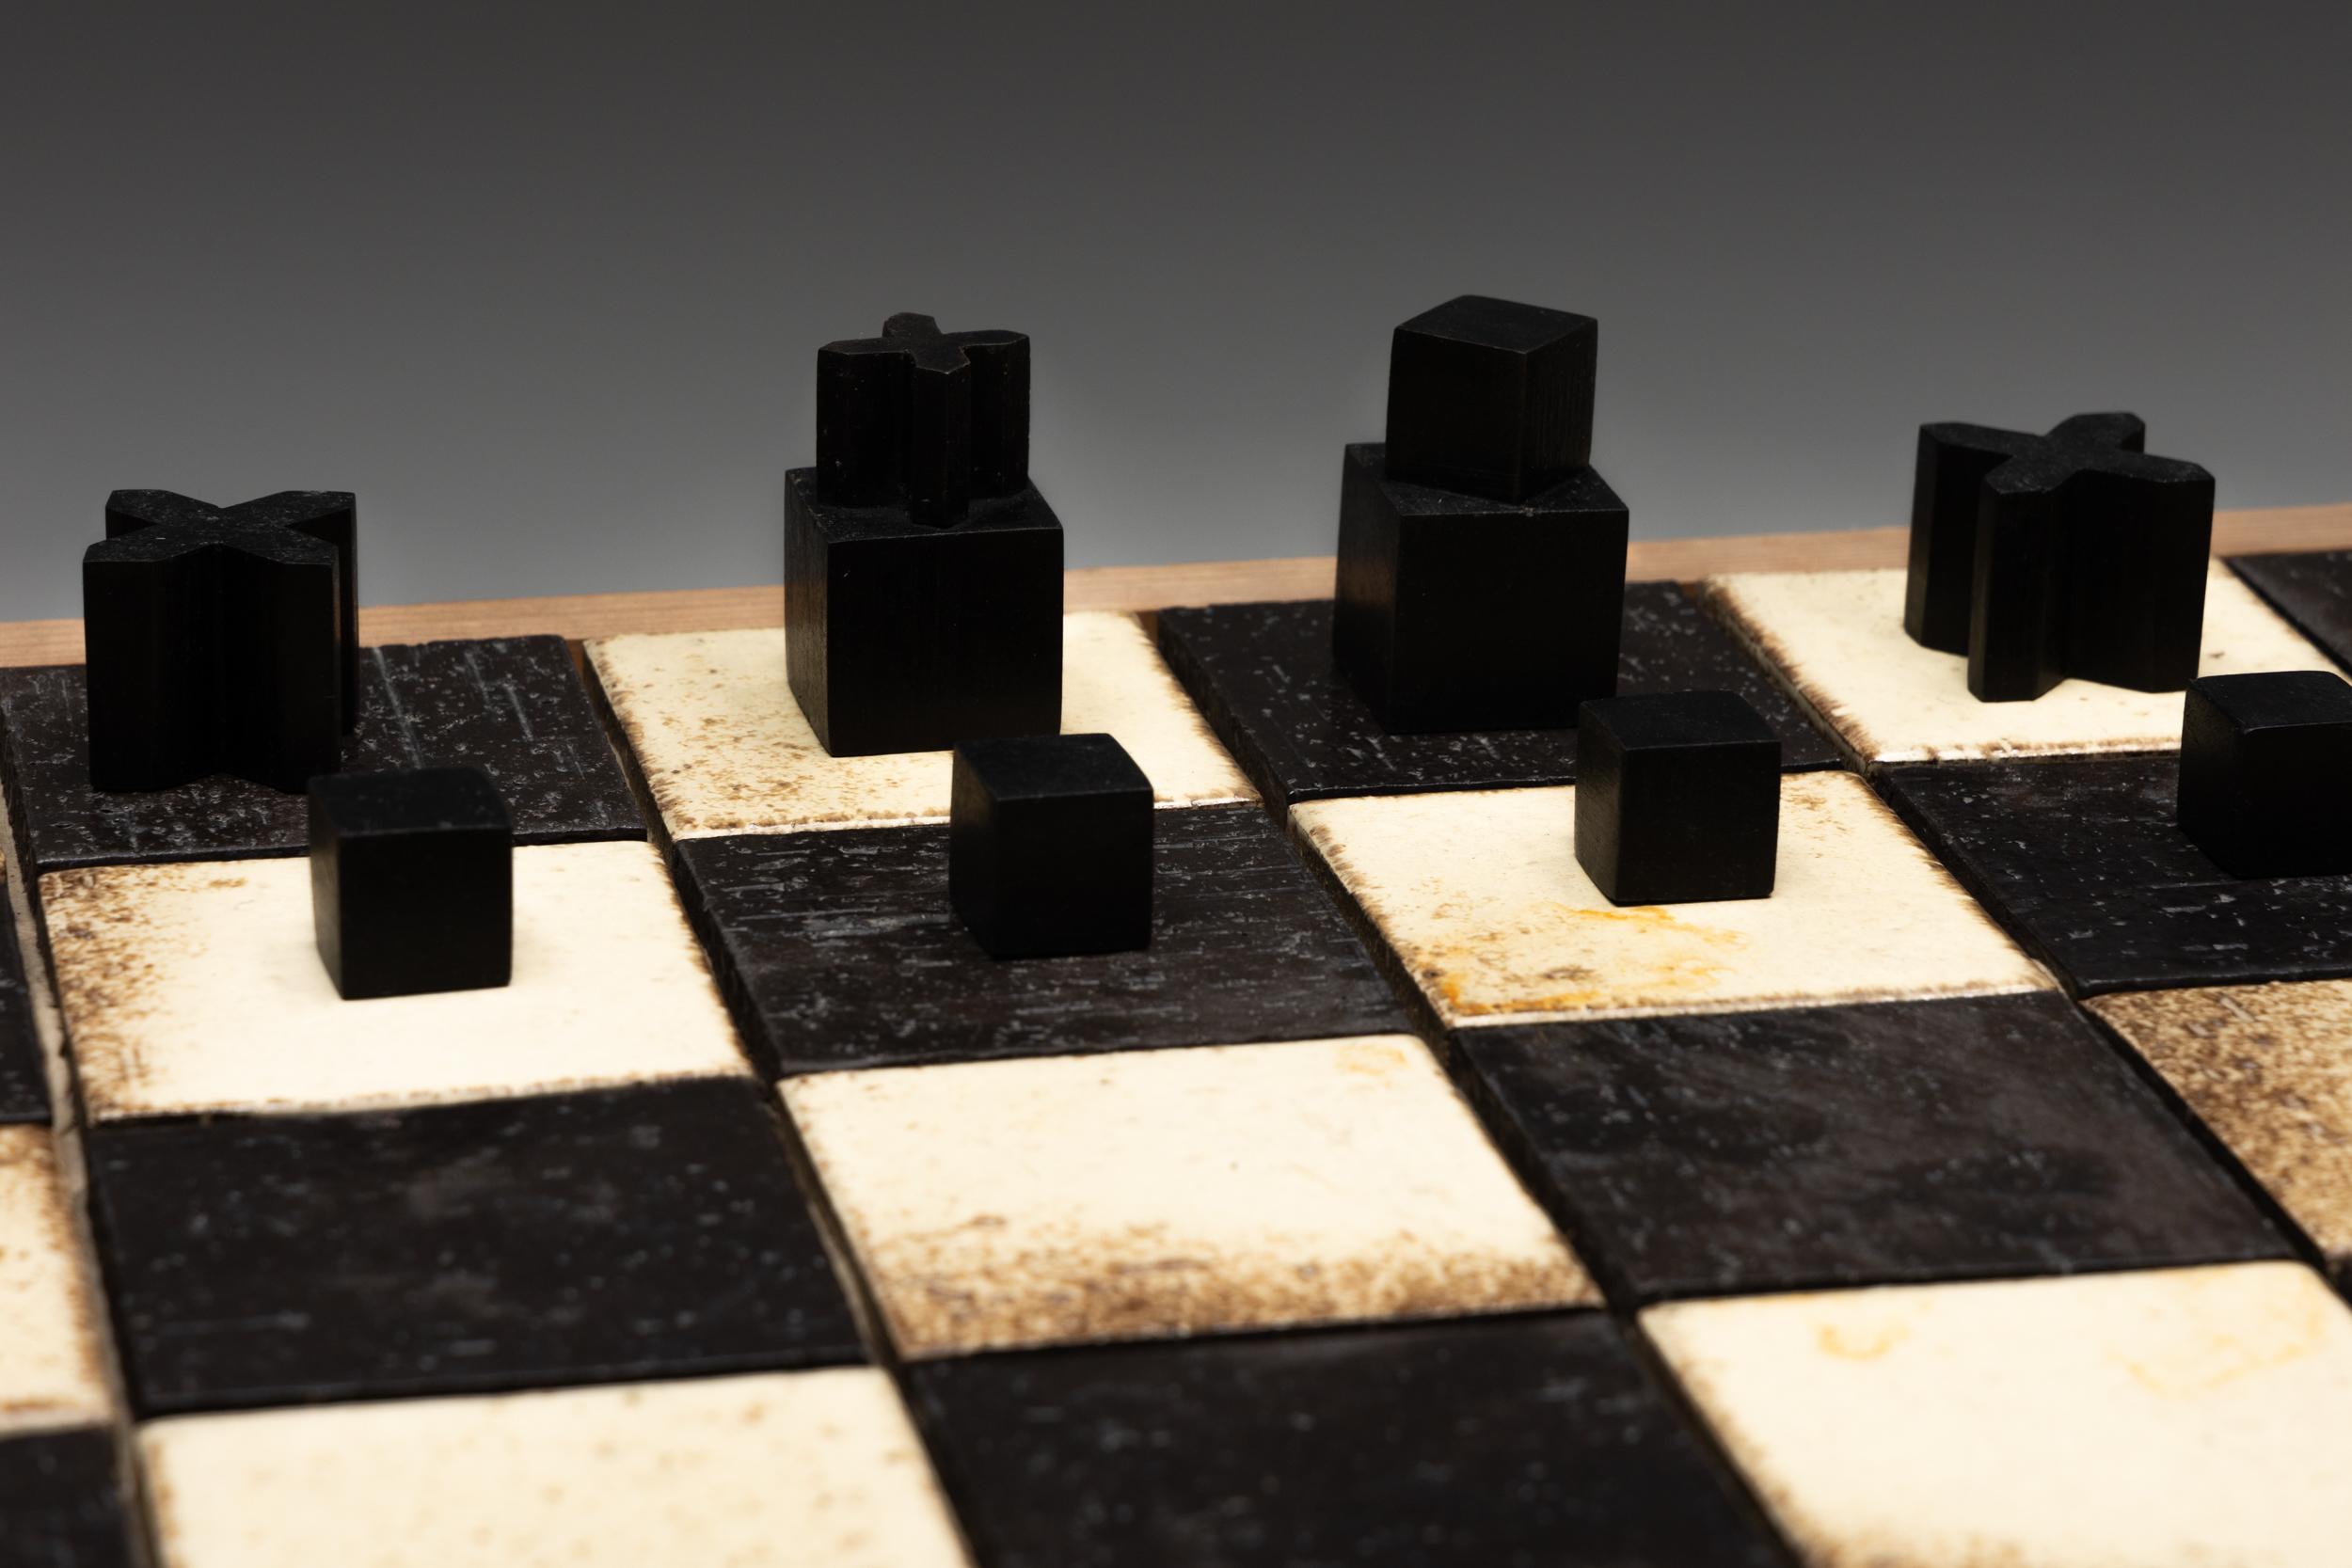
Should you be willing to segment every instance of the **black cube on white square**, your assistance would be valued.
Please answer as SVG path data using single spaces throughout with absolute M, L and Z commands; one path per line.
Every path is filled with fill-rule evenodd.
M 1775 879 L 1782 743 L 1747 701 L 1728 691 L 1695 691 L 1585 702 L 1581 713 L 1574 847 L 1579 861 L 1600 893 L 1621 906 L 1759 898 L 1771 895 Z
M 1119 742 L 1106 734 L 974 739 L 956 747 L 952 779 L 949 878 L 950 905 L 984 949 L 999 958 L 1124 951 L 1148 946 L 1152 921 L 1153 794 L 1151 784 Z
M 310 787 L 310 871 L 317 945 L 327 971 L 345 1000 L 501 987 L 512 978 L 513 828 L 506 806 L 488 772 L 475 766 L 322 775 Z
M 2217 865 L 2233 876 L 2249 878 L 2352 872 L 2352 687 L 2334 673 L 2315 670 L 2201 677 L 2190 683 L 2185 695 L 2177 805 L 2179 825 Z

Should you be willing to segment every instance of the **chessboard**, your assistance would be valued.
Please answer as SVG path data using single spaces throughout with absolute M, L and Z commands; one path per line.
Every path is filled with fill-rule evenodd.
M 948 909 L 946 754 L 829 755 L 790 696 L 777 590 L 368 610 L 346 767 L 483 766 L 514 813 L 513 979 L 505 988 L 342 1002 L 314 953 L 302 799 L 223 776 L 138 795 L 91 789 L 76 627 L 0 627 L 0 736 L 12 921 L 0 926 L 0 1566 L 314 1568 L 320 1564 L 1275 1565 L 2323 1565 L 2352 1552 L 2352 877 L 2229 878 L 2172 821 L 2183 698 L 2069 680 L 2033 703 L 1975 703 L 1959 658 L 1904 637 L 1901 531 L 1634 546 L 1619 689 L 1740 692 L 1781 741 L 1779 884 L 1766 900 L 1614 907 L 1573 854 L 1575 730 L 1389 736 L 1333 668 L 1329 560 L 1070 574 L 1062 727 L 1116 736 L 1152 785 L 1156 901 L 1144 949 L 1013 961 L 989 957 Z M 2206 598 L 2204 673 L 2352 667 L 2352 508 L 2222 517 Z

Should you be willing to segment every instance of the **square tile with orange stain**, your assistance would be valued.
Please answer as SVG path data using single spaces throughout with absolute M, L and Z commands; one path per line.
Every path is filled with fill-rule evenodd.
M 23 1433 L 105 1423 L 115 1409 L 104 1366 L 103 1307 L 89 1291 L 72 1206 L 45 1125 L 0 1126 L 0 1440 Z
M 1353 899 L 1446 1027 L 2005 993 L 2047 989 L 2051 980 L 1991 920 L 1859 778 L 1841 772 L 1783 778 L 1776 884 L 1767 899 L 1615 907 L 1592 883 L 1574 856 L 1574 787 L 1355 799 L 1302 803 L 1292 811 L 1293 830 Z

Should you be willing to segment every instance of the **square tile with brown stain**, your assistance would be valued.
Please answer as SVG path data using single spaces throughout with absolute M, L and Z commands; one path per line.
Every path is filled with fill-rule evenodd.
M 344 1002 L 316 950 L 308 861 L 294 859 L 127 865 L 55 872 L 43 879 L 43 898 L 64 1013 L 88 1116 L 97 1121 L 203 1113 L 272 1113 L 373 1109 L 749 1071 L 726 1011 L 657 852 L 644 842 L 521 847 L 515 851 L 514 981 L 502 988 Z
M 949 815 L 950 752 L 935 752 L 834 758 L 820 746 L 786 682 L 786 635 L 780 627 L 715 632 L 625 636 L 588 644 L 588 658 L 669 832 L 674 838 L 942 821 Z M 1255 800 L 1250 786 L 1178 686 L 1136 617 L 1113 612 L 1077 612 L 1064 617 L 1062 721 L 1065 733 L 1108 732 L 1120 740 L 1151 781 L 1163 806 Z
M 1857 776 L 1818 772 L 1783 777 L 1776 888 L 1767 899 L 1617 908 L 1593 885 L 1573 854 L 1574 787 L 1317 801 L 1294 808 L 1294 829 L 1343 884 L 1446 1026 L 1992 994 L 2045 989 L 2051 982 L 1990 920 Z
M 1853 755 L 1866 764 L 2179 749 L 2184 699 L 2181 692 L 2147 692 L 2070 679 L 2032 702 L 1981 703 L 1967 691 L 1965 657 L 1922 647 L 1902 627 L 1906 573 L 1885 569 L 1843 572 L 1733 574 L 1710 579 L 1702 587 L 1706 598 L 1828 724 Z M 2210 565 L 2200 673 L 2205 674 L 2332 668 L 2330 660 L 2217 562 Z
M 167 1568 L 310 1568 L 330 1563 L 421 1568 L 495 1563 L 516 1568 L 635 1568 L 653 1563 L 806 1565 L 810 1568 L 961 1568 L 967 1560 L 921 1445 L 886 1373 L 860 1368 L 572 1390 L 180 1418 L 148 1424 L 139 1433 L 154 1496 L 158 1541 Z
M 2352 1289 L 2352 981 L 2340 980 L 2122 993 L 2086 1003 L 2148 1061 L 2324 1253 L 2341 1284 Z
M 103 1364 L 103 1309 L 89 1287 L 79 1232 L 47 1128 L 36 1126 L 0 1127 L 0 1438 L 34 1432 L 103 1423 L 110 1419 L 113 1405 Z
M 2211 1268 L 1705 1301 L 1651 1308 L 1641 1323 L 1811 1568 L 1974 1568 L 2015 1564 L 2044 1568 L 2339 1567 L 2345 1560 L 2352 1478 L 2352 1312 L 2310 1269 L 2285 1262 Z
M 797 1078 L 782 1090 L 902 1354 L 918 1359 L 995 1349 L 1168 1337 L 1300 1324 L 1462 1315 L 1597 1302 L 1581 1264 L 1518 1183 L 1425 1048 L 1408 1036 L 1381 1037 L 854 1071 Z

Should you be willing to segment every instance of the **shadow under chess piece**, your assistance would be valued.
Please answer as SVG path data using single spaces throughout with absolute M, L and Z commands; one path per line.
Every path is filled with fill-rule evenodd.
M 1983 702 L 2031 700 L 2070 676 L 2150 691 L 2184 689 L 2195 675 L 2200 654 L 2214 501 L 2213 477 L 2195 464 L 2145 454 L 2145 424 L 2129 413 L 2074 415 L 2042 436 L 1955 422 L 1921 426 L 1915 471 L 1904 627 L 1922 645 L 1967 656 L 1969 690 Z
M 2213 862 L 2233 876 L 2246 879 L 2352 873 L 2352 688 L 2341 676 L 2320 670 L 2201 677 L 2189 684 L 2185 702 L 2177 800 L 2178 825 Z
M 1063 533 L 1058 520 L 1027 476 L 1030 348 L 1025 335 L 1004 331 L 941 333 L 930 316 L 893 315 L 878 339 L 836 341 L 818 351 L 817 466 L 787 474 L 786 546 L 787 673 L 792 689 L 820 743 L 834 756 L 939 750 L 977 736 L 1055 733 L 1060 722 Z
M 1586 702 L 1581 711 L 1574 829 L 1576 857 L 1597 889 L 1615 905 L 1646 905 L 1760 898 L 1771 895 L 1775 881 L 1782 757 L 1780 739 L 1750 704 L 1729 691 L 1695 691 Z
M 503 800 L 486 770 L 475 766 L 321 775 L 310 784 L 310 861 L 316 942 L 326 968 L 345 1000 L 502 987 L 511 982 L 513 938 L 513 825 Z
M 348 492 L 287 491 L 221 509 L 164 490 L 122 490 L 108 498 L 105 540 L 87 548 L 83 568 L 90 781 L 101 791 L 157 790 L 222 771 L 291 793 L 338 765 L 342 737 L 358 719 L 355 498 Z
M 1628 509 L 1589 464 L 1597 325 L 1592 317 L 1466 294 L 1406 322 L 1392 335 L 1386 442 L 1349 445 L 1343 460 L 1333 638 L 1335 662 L 1391 734 L 1571 727 L 1581 701 L 1615 692 L 1629 525 Z
M 1152 931 L 1154 811 L 1152 785 L 1118 740 L 1104 734 L 973 739 L 955 748 L 949 851 L 949 901 L 960 918 L 988 953 L 1000 958 L 1117 952 L 1148 947 Z

